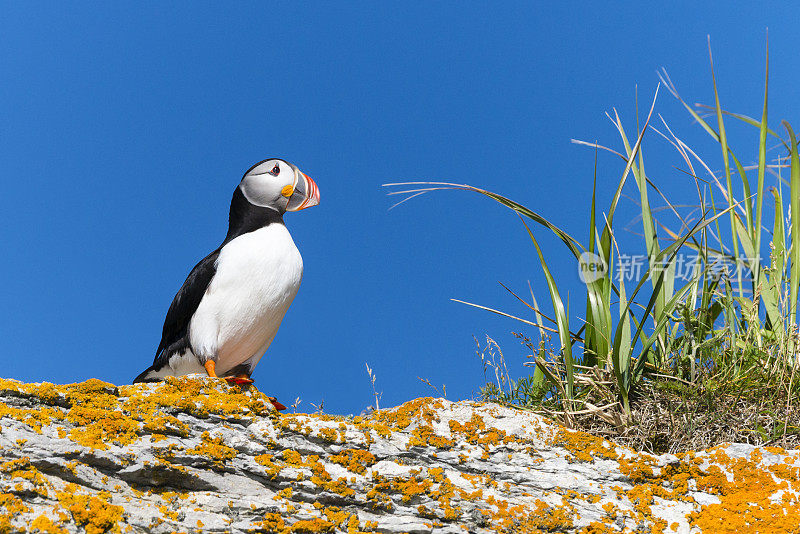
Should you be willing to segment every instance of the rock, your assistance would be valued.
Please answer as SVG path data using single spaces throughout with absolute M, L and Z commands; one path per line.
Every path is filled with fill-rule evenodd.
M 736 444 L 680 455 L 655 456 L 639 453 L 594 436 L 564 429 L 533 414 L 495 405 L 426 398 L 356 417 L 276 413 L 266 397 L 253 388 L 244 392 L 221 381 L 171 377 L 166 383 L 117 387 L 97 380 L 63 386 L 0 380 L 0 532 L 229 532 L 381 532 L 394 533 L 585 532 L 796 532 L 800 508 L 800 452 Z

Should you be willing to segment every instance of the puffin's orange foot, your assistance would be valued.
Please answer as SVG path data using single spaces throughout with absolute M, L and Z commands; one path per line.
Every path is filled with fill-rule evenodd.
M 216 378 L 217 378 L 217 375 L 215 371 L 215 361 L 213 360 L 209 360 L 204 363 L 204 367 L 209 377 Z
M 237 376 L 225 377 L 225 380 L 231 385 L 249 385 L 254 383 L 254 380 L 249 377 L 245 375 L 239 375 Z
M 277 411 L 282 411 L 287 410 L 285 406 L 279 402 L 277 400 L 275 397 L 267 397 L 267 398 L 273 405 Z

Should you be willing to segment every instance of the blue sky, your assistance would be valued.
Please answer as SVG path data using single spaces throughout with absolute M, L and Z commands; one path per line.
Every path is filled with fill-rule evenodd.
M 230 196 L 245 170 L 260 159 L 279 156 L 293 162 L 319 183 L 322 205 L 285 218 L 305 261 L 305 281 L 275 340 L 254 374 L 260 388 L 288 404 L 301 396 L 301 410 L 324 401 L 326 412 L 357 413 L 372 400 L 365 362 L 373 368 L 384 406 L 435 392 L 417 378 L 446 386 L 449 399 L 470 398 L 484 382 L 473 338 L 490 335 L 502 345 L 512 372 L 522 373 L 525 350 L 510 334 L 519 324 L 449 301 L 456 297 L 524 315 L 525 311 L 497 282 L 525 292 L 530 279 L 541 303 L 549 302 L 535 252 L 514 214 L 475 194 L 448 191 L 417 198 L 393 210 L 382 183 L 411 180 L 441 180 L 467 183 L 504 193 L 585 237 L 594 152 L 569 143 L 572 136 L 620 147 L 605 113 L 615 107 L 634 130 L 636 84 L 643 116 L 657 84 L 656 69 L 665 66 L 687 101 L 713 102 L 705 38 L 710 33 L 723 106 L 757 117 L 762 102 L 765 28 L 770 30 L 772 128 L 784 117 L 798 126 L 796 8 L 792 2 L 726 7 L 729 3 L 674 2 L 656 9 L 639 2 L 385 3 L 381 2 L 237 3 L 85 3 L 67 6 L 59 3 L 4 3 L 0 20 L 0 132 L 2 275 L 2 376 L 28 381 L 74 382 L 94 377 L 125 384 L 151 363 L 168 305 L 192 266 L 220 243 L 225 234 Z M 663 90 L 657 108 L 679 135 L 713 160 L 719 151 Z M 670 167 L 681 162 L 653 135 L 649 172 L 670 192 L 693 199 L 689 182 Z M 574 266 L 554 239 L 537 229 L 556 273 L 576 295 L 572 310 L 583 307 Z M 623 170 L 613 158 L 601 156 L 597 173 L 603 210 Z M 733 140 L 743 142 L 738 154 L 747 162 L 755 160 L 755 132 L 731 126 Z

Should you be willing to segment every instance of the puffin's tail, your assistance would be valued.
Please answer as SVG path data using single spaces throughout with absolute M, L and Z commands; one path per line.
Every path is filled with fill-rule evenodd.
M 133 381 L 134 384 L 139 383 L 149 383 L 160 382 L 161 378 L 154 376 L 155 370 L 154 366 L 151 366 L 138 375 Z

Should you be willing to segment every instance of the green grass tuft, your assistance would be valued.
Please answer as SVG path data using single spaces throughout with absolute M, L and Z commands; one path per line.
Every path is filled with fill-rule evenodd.
M 493 370 L 494 376 L 480 391 L 485 399 L 538 411 L 571 426 L 596 430 L 655 452 L 684 450 L 729 441 L 800 446 L 800 389 L 797 308 L 800 279 L 800 171 L 797 139 L 789 123 L 782 123 L 789 137 L 783 140 L 768 125 L 768 56 L 767 52 L 762 118 L 758 120 L 723 109 L 711 62 L 714 106 L 688 106 L 665 71 L 659 74 L 662 83 L 720 148 L 722 172 L 716 172 L 672 132 L 664 118 L 658 127 L 651 124 L 658 94 L 657 88 L 645 123 L 630 136 L 616 112 L 610 117 L 620 138 L 620 150 L 581 141 L 575 143 L 618 156 L 625 164 L 604 219 L 598 219 L 596 180 L 591 195 L 587 240 L 582 241 L 524 205 L 496 193 L 465 184 L 418 182 L 386 185 L 407 187 L 389 194 L 406 194 L 408 199 L 430 191 L 459 189 L 480 193 L 517 213 L 536 251 L 550 298 L 552 317 L 542 312 L 532 292 L 530 302 L 511 292 L 534 313 L 529 319 L 479 305 L 460 301 L 535 327 L 533 333 L 516 334 L 530 350 L 531 375 L 512 380 L 499 346 L 487 337 L 486 347 L 478 351 L 486 371 Z M 585 316 L 577 330 L 570 321 L 567 302 L 536 235 L 543 230 L 557 237 L 579 263 L 588 253 L 600 258 L 605 269 L 585 286 Z M 676 150 L 697 193 L 695 217 L 683 216 L 651 179 L 645 168 L 643 151 L 646 134 L 655 132 Z M 634 252 L 649 258 L 643 274 L 636 287 L 626 287 L 621 276 L 622 255 L 617 242 L 614 215 L 629 179 L 638 191 L 643 246 Z M 737 120 L 758 130 L 756 182 L 753 192 L 747 170 L 733 152 L 726 131 L 725 120 Z M 688 282 L 676 278 L 676 257 L 686 249 L 699 256 L 698 267 Z M 673 230 L 656 218 L 650 197 L 654 194 L 665 202 L 665 209 L 680 220 L 680 229 Z M 771 192 L 775 215 L 770 232 L 761 225 L 766 192 Z M 767 137 L 778 138 L 786 153 L 773 162 L 767 161 Z M 721 260 L 748 268 L 749 277 L 737 268 L 734 277 L 717 271 Z M 765 189 L 765 173 L 778 175 L 777 188 Z M 764 240 L 768 240 L 769 262 L 760 260 Z M 716 122 L 713 126 L 702 117 L 710 111 Z M 725 200 L 721 208 L 715 203 L 715 194 Z M 780 173 L 789 168 L 788 182 Z

